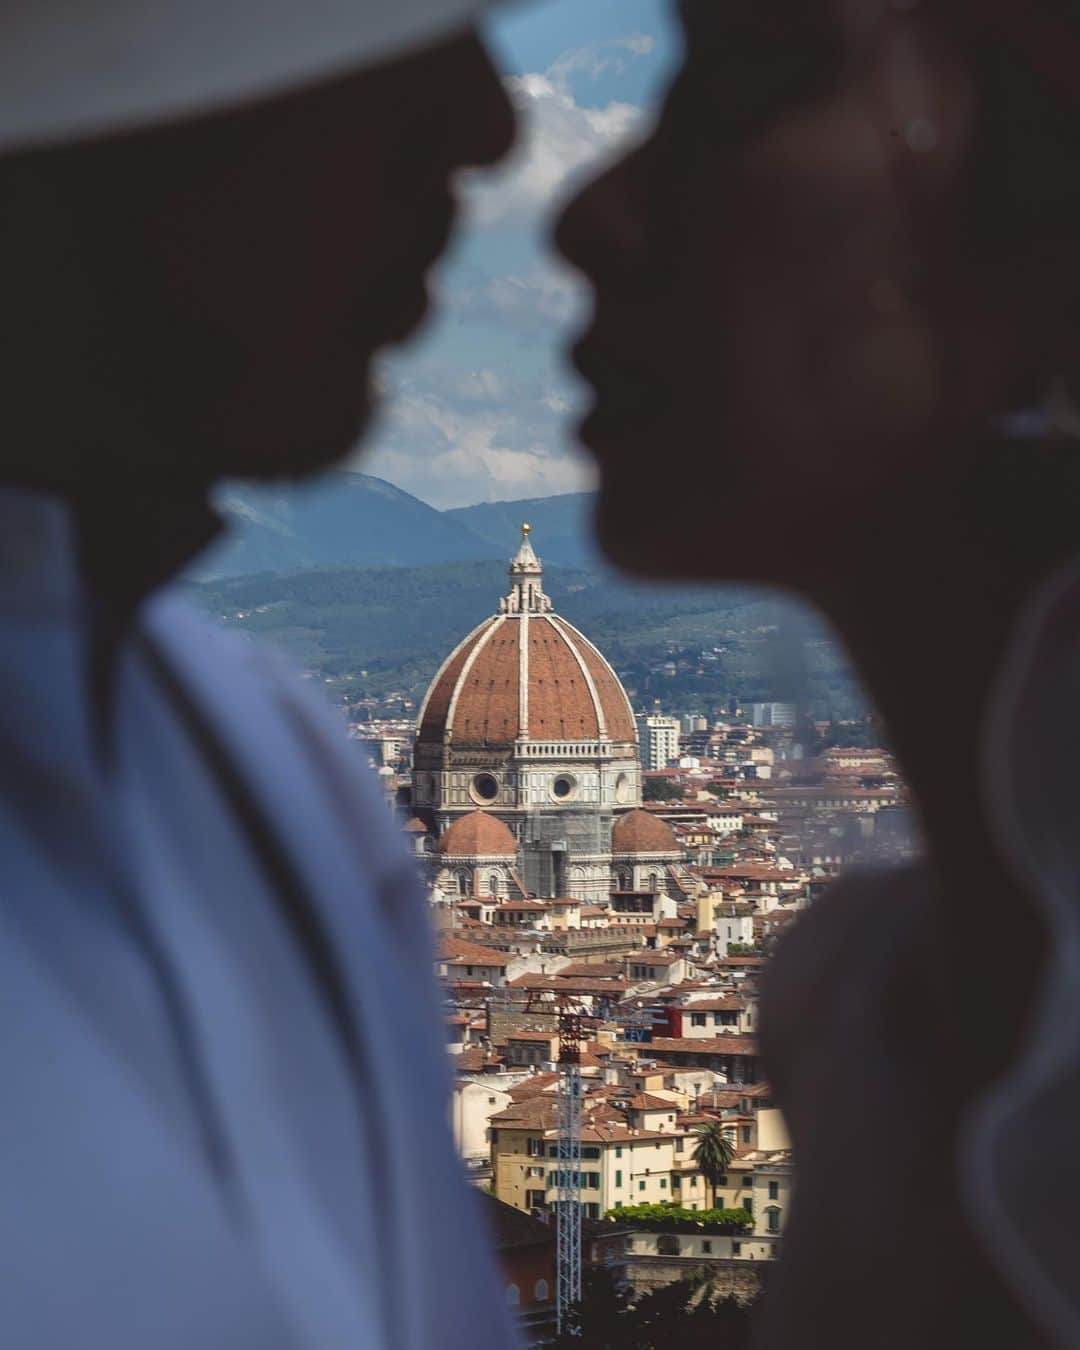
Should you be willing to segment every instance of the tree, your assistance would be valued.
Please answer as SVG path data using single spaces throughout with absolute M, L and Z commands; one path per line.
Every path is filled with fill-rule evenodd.
M 751 1310 L 730 1297 L 721 1299 L 715 1296 L 713 1284 L 704 1270 L 644 1294 L 631 1305 L 627 1291 L 609 1269 L 601 1268 L 586 1272 L 582 1301 L 571 1313 L 570 1324 L 554 1342 L 555 1350 L 694 1350 L 748 1350 L 750 1343 Z
M 642 797 L 644 801 L 670 801 L 683 799 L 684 791 L 682 784 L 676 780 L 668 778 L 648 778 L 643 782 Z
M 724 1123 L 719 1119 L 713 1119 L 694 1126 L 693 1130 L 696 1140 L 692 1156 L 712 1190 L 714 1203 L 716 1189 L 735 1155 L 735 1147 L 725 1132 Z
M 556 1350 L 613 1350 L 626 1344 L 627 1330 L 623 1317 L 629 1306 L 629 1289 L 609 1266 L 586 1269 L 583 1279 L 582 1299 L 571 1311 L 568 1324 L 553 1343 Z

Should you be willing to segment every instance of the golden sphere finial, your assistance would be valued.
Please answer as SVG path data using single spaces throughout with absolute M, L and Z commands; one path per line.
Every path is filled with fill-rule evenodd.
M 531 532 L 531 525 L 527 522 L 523 522 L 521 529 L 523 537 L 527 537 Z

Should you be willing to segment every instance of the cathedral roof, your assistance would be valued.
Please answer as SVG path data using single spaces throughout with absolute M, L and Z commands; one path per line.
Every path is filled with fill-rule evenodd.
M 418 742 L 509 746 L 521 739 L 540 741 L 608 740 L 633 745 L 638 740 L 632 709 L 619 680 L 596 648 L 574 627 L 552 612 L 550 599 L 543 593 L 541 568 L 528 538 L 528 527 L 523 527 L 522 546 L 510 565 L 511 591 L 501 602 L 499 611 L 468 635 L 449 656 L 431 686 L 420 719 Z
M 517 857 L 517 845 L 512 833 L 503 822 L 485 812 L 478 810 L 467 814 L 454 821 L 441 835 L 438 847 L 441 854 L 454 857 Z
M 638 853 L 647 854 L 678 853 L 680 849 L 674 833 L 668 824 L 643 810 L 635 809 L 619 817 L 612 830 L 612 852 L 616 854 Z

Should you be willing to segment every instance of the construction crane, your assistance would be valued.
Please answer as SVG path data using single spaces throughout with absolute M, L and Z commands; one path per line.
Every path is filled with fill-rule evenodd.
M 556 1213 L 557 1269 L 557 1328 L 560 1333 L 568 1327 L 571 1310 L 582 1298 L 582 1174 L 581 1170 L 583 1109 L 581 1069 L 581 1050 L 584 1037 L 584 1016 L 580 1001 L 569 995 L 556 995 L 558 1047 L 557 1076 L 557 1190 Z M 605 1018 L 618 1024 L 650 1031 L 657 1018 L 653 1009 L 640 1009 Z
M 581 1299 L 582 1248 L 581 1243 L 581 1167 L 582 1091 L 580 1062 L 583 1033 L 581 1012 L 564 996 L 559 999 L 558 1018 L 557 1107 L 557 1187 L 556 1216 L 557 1270 L 557 1328 L 560 1333 L 567 1328 L 571 1310 Z
M 555 1203 L 557 1287 L 556 1308 L 558 1333 L 568 1329 L 571 1312 L 582 1298 L 582 1144 L 583 1098 L 581 1071 L 581 1053 L 587 1017 L 581 998 L 550 990 L 528 992 L 519 1004 L 516 991 L 504 987 L 500 1001 L 505 1012 L 518 1003 L 519 1014 L 555 1015 L 557 1038 L 556 1127 L 556 1199 Z M 656 1014 L 646 1009 L 611 1016 L 606 1006 L 602 1016 L 626 1027 L 652 1027 Z M 488 995 L 489 1012 L 495 999 Z
M 526 1017 L 531 1014 L 554 1017 L 557 1038 L 556 1125 L 556 1293 L 557 1328 L 560 1333 L 568 1327 L 571 1311 L 582 1296 L 581 1190 L 582 1110 L 581 1050 L 585 1035 L 585 1009 L 580 999 L 548 989 L 541 991 L 529 990 L 519 1002 L 518 991 L 507 988 L 500 991 L 503 1011 L 510 1011 L 516 1003 L 519 1015 Z

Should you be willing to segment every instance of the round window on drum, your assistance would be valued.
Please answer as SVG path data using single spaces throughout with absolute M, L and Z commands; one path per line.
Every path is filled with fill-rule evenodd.
M 472 794 L 475 800 L 484 803 L 493 802 L 499 795 L 499 782 L 491 773 L 480 773 L 474 776 L 472 783 Z

